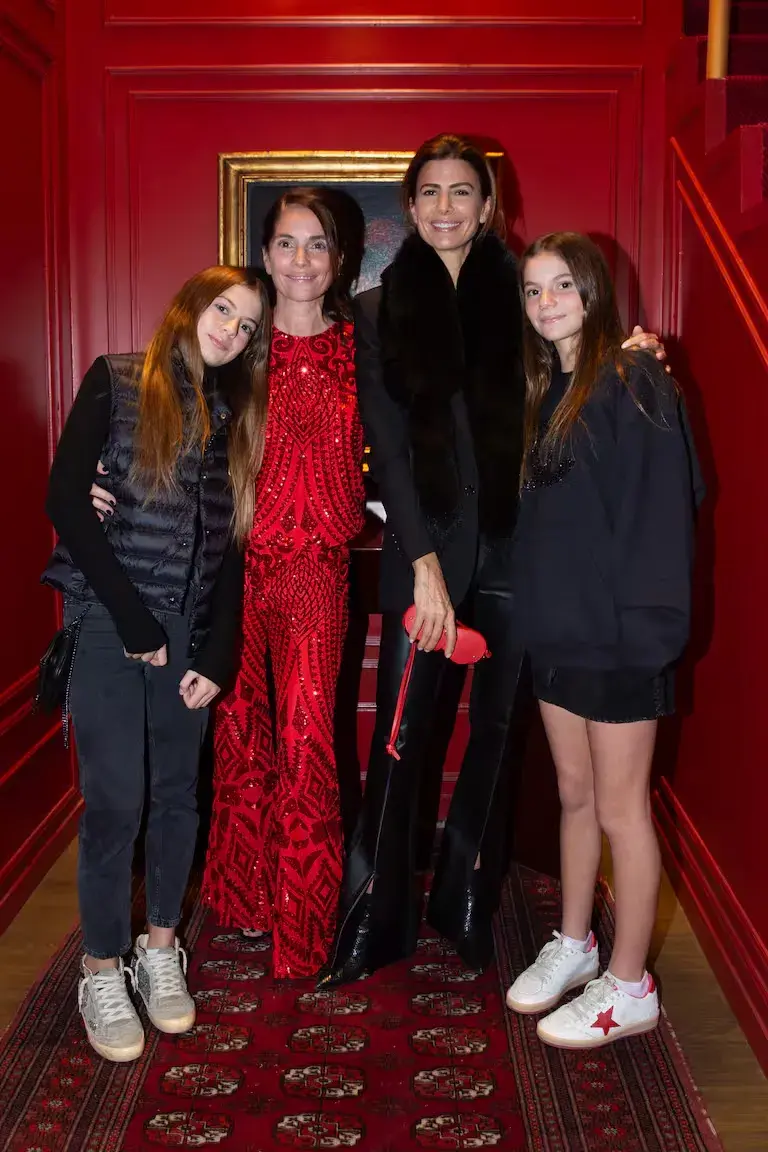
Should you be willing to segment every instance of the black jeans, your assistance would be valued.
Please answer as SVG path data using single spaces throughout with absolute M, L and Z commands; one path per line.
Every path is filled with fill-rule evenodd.
M 143 814 L 146 778 L 150 787 L 145 844 L 147 919 L 157 927 L 177 926 L 193 856 L 198 823 L 196 793 L 200 751 L 208 720 L 208 709 L 188 710 L 179 693 L 179 683 L 188 666 L 189 618 L 170 614 L 156 614 L 168 637 L 168 665 L 158 668 L 127 658 L 110 614 L 97 603 L 84 615 L 72 673 L 70 704 L 79 762 L 80 786 L 85 805 L 80 824 L 78 879 L 81 920 L 86 952 L 99 959 L 123 955 L 131 947 L 131 878 L 134 850 Z M 70 601 L 64 603 L 66 623 L 82 612 L 83 605 Z
M 470 737 L 447 818 L 430 897 L 427 920 L 465 953 L 484 962 L 491 946 L 490 921 L 497 906 L 506 866 L 512 778 L 518 767 L 505 758 L 524 653 L 513 628 L 510 541 L 481 546 L 473 582 L 465 602 L 456 610 L 458 619 L 482 632 L 493 656 L 474 667 L 469 713 Z M 435 707 L 446 663 L 443 654 L 417 652 L 397 743 L 401 759 L 396 762 L 385 752 L 402 675 L 410 647 L 399 616 L 385 613 L 383 620 L 377 686 L 377 715 L 362 810 L 346 865 L 341 904 L 341 922 L 374 876 L 371 904 L 370 969 L 409 955 L 415 948 L 420 918 L 419 890 L 415 880 L 416 827 L 420 776 L 435 722 Z M 474 870 L 479 853 L 482 867 Z

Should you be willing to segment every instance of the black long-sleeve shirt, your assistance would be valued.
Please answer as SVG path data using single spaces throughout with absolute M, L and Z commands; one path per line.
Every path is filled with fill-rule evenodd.
M 77 567 L 82 571 L 100 602 L 108 609 L 127 652 L 151 652 L 165 644 L 165 634 L 161 625 L 142 601 L 137 590 L 115 556 L 91 501 L 90 488 L 96 478 L 96 468 L 109 432 L 112 399 L 109 371 L 106 360 L 102 357 L 96 360 L 83 379 L 61 436 L 52 465 L 46 504 L 46 511 Z M 231 672 L 239 627 L 243 584 L 243 556 L 234 541 L 225 554 L 214 590 L 210 633 L 205 646 L 190 663 L 191 668 L 220 686 L 227 681 Z M 104 477 L 100 482 L 109 488 L 109 477 Z

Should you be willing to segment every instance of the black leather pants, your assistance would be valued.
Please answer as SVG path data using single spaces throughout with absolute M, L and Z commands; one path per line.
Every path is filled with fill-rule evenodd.
M 362 809 L 345 869 L 336 941 L 325 970 L 325 983 L 340 983 L 413 953 L 420 923 L 421 897 L 415 873 L 416 827 L 420 774 L 431 735 L 441 680 L 447 665 L 443 654 L 417 652 L 397 745 L 401 760 L 395 761 L 385 752 L 401 679 L 410 646 L 399 615 L 384 614 L 377 684 L 377 717 Z M 484 967 L 492 955 L 491 918 L 496 909 L 507 862 L 506 850 L 510 820 L 510 786 L 518 768 L 505 757 L 523 654 L 513 630 L 508 541 L 493 547 L 481 547 L 473 586 L 457 617 L 482 632 L 493 656 L 475 667 L 470 703 L 470 737 L 448 815 L 427 910 L 427 921 L 457 946 L 460 955 L 473 967 Z M 370 896 L 365 894 L 371 880 L 375 882 Z

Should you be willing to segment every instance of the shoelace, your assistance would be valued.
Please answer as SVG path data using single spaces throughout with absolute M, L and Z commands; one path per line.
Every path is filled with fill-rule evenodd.
M 563 938 L 560 932 L 554 932 L 555 939 L 545 945 L 534 964 L 535 967 L 541 970 L 548 976 L 558 965 L 563 955 L 564 949 Z
M 581 1022 L 591 1023 L 596 1014 L 607 1006 L 618 987 L 603 975 L 597 979 L 589 982 L 581 995 L 574 1000 L 567 1006 L 578 1018 Z
M 151 971 L 153 984 L 153 993 L 160 997 L 173 996 L 186 991 L 182 978 L 182 973 L 186 976 L 187 966 L 187 957 L 183 947 L 178 949 L 160 950 L 152 956 L 148 956 L 149 967 Z
M 118 969 L 109 969 L 94 973 L 89 973 L 78 987 L 78 1004 L 81 1011 L 87 983 L 92 983 L 95 991 L 100 1018 L 106 1024 L 113 1024 L 132 1015 L 132 1008 L 125 982 L 125 972 L 135 990 L 135 982 L 133 973 L 129 968 L 122 972 Z

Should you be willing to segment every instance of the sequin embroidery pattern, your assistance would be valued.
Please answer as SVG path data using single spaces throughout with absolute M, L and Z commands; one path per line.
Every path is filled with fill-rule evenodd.
M 257 483 L 255 523 L 247 546 L 241 668 L 233 691 L 218 705 L 215 729 L 215 795 L 203 893 L 223 926 L 272 930 L 276 978 L 298 978 L 314 974 L 325 960 L 334 929 L 342 864 L 342 839 L 337 776 L 333 747 L 335 693 L 347 620 L 348 545 L 364 521 L 363 435 L 357 407 L 352 325 L 336 324 L 319 336 L 300 338 L 274 331 L 270 360 L 268 416 L 264 459 Z M 267 654 L 273 670 L 277 732 L 273 731 L 268 695 Z
M 562 455 L 556 460 L 549 456 L 542 455 L 538 439 L 529 452 L 526 473 L 526 478 L 523 485 L 524 490 L 532 490 L 551 486 L 561 483 L 572 469 L 576 462 L 572 454 Z

